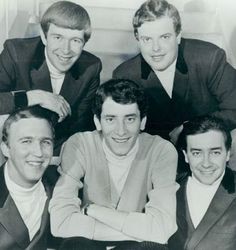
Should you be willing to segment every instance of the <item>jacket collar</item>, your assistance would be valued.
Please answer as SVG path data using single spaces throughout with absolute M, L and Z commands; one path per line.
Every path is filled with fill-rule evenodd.
M 189 238 L 187 244 L 189 249 L 194 249 L 205 236 L 211 228 L 224 213 L 230 205 L 235 198 L 236 200 L 235 185 L 235 176 L 232 170 L 228 168 L 226 168 L 225 174 L 218 189 L 217 189 L 216 193 L 213 198 L 207 211 L 202 220 L 198 226 L 193 232 Z M 185 215 L 188 213 L 188 209 L 186 195 L 186 191 L 187 177 L 182 183 L 181 188 L 178 195 L 178 216 L 181 221 L 180 223 L 183 225 L 186 224 L 185 220 L 188 220 Z M 185 197 L 183 202 L 181 202 L 182 197 Z M 191 227 L 191 220 L 190 222 L 190 229 Z M 185 228 L 189 228 L 186 225 Z M 189 221 L 187 224 L 189 225 Z
M 183 74 L 187 74 L 188 72 L 188 68 L 186 63 L 184 59 L 183 53 L 185 44 L 185 39 L 182 38 L 181 41 L 180 45 L 178 47 L 178 53 L 177 57 L 176 68 L 179 72 Z M 142 79 L 147 79 L 149 75 L 153 70 L 152 69 L 149 65 L 144 59 L 142 55 L 141 56 L 141 75 Z
M 15 241 L 22 249 L 26 249 L 30 242 L 28 230 L 12 198 L 9 194 L 5 181 L 4 174 L 4 170 L 5 164 L 0 167 L 0 224 L 2 224 Z M 48 224 L 48 215 L 47 208 L 49 200 L 47 200 L 45 206 L 39 232 L 35 235 L 34 239 L 38 239 L 41 236 Z M 46 192 L 49 198 L 51 195 L 51 190 L 47 183 L 46 178 L 43 178 L 43 183 L 45 187 Z M 10 213 L 13 216 L 9 216 Z

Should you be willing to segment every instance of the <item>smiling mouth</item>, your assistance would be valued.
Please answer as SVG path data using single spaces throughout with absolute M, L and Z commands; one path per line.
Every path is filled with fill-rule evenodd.
M 207 175 L 212 174 L 216 171 L 214 170 L 209 170 L 207 171 L 200 171 L 203 175 Z
M 131 138 L 113 138 L 113 140 L 117 143 L 125 143 Z
M 60 61 L 65 62 L 69 62 L 70 61 L 72 57 L 65 57 L 58 55 L 56 56 L 58 57 Z
M 151 56 L 152 60 L 156 62 L 158 62 L 162 60 L 164 56 L 165 55 L 153 55 L 155 56 Z
M 43 163 L 43 161 L 27 161 L 28 164 L 35 167 L 41 167 Z

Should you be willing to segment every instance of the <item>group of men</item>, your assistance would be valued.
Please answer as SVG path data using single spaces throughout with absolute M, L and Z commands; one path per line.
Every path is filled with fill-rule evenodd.
M 202 249 L 206 250 L 219 249 L 233 250 L 236 246 L 236 179 L 234 169 L 234 139 L 232 130 L 236 128 L 236 71 L 226 60 L 225 52 L 216 46 L 206 42 L 181 38 L 181 20 L 176 8 L 164 0 L 146 0 L 136 12 L 133 19 L 134 34 L 140 49 L 140 54 L 123 63 L 114 70 L 112 79 L 100 85 L 99 77 L 102 67 L 101 60 L 83 49 L 91 34 L 90 18 L 86 10 L 79 5 L 68 1 L 58 1 L 50 6 L 41 19 L 41 37 L 7 40 L 0 56 L 0 114 L 10 114 L 3 126 L 1 148 L 6 160 L 0 171 L 0 250 L 46 250 L 47 248 L 88 250 L 99 249 L 163 249 L 178 250 Z M 178 158 L 177 149 L 183 156 L 189 167 L 187 173 L 180 173 L 176 181 Z M 60 154 L 62 159 L 57 174 L 52 170 L 51 159 Z

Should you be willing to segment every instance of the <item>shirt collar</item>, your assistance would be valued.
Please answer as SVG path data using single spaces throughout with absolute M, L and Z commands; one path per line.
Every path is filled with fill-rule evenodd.
M 178 48 L 178 52 L 176 64 L 176 69 L 177 69 L 183 74 L 187 74 L 188 70 L 187 64 L 186 63 L 184 59 L 183 52 L 185 44 L 185 39 L 181 39 L 181 42 Z M 141 56 L 141 76 L 143 79 L 147 79 L 152 70 L 152 69 L 149 65 L 144 59 L 142 55 Z

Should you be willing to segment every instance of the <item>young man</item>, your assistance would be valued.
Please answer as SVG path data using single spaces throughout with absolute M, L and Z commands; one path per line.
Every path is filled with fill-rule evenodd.
M 181 22 L 179 14 L 176 8 L 164 0 L 146 0 L 136 12 L 133 21 L 134 33 L 138 43 L 141 53 L 120 65 L 113 73 L 114 78 L 127 78 L 135 81 L 143 86 L 148 96 L 149 103 L 148 118 L 146 129 L 148 133 L 161 135 L 175 143 L 182 128 L 183 122 L 197 116 L 211 114 L 224 120 L 231 130 L 236 128 L 236 71 L 232 66 L 227 63 L 225 53 L 222 49 L 210 43 L 198 40 L 186 39 L 181 38 Z
M 227 162 L 229 159 L 231 143 L 231 135 L 222 122 L 218 119 L 206 116 L 185 123 L 182 133 L 180 136 L 182 149 L 183 149 L 186 161 L 189 165 L 190 169 L 190 176 L 186 176 L 182 179 L 180 188 L 177 193 L 177 218 L 178 230 L 171 238 L 169 244 L 170 249 L 177 250 L 184 250 L 201 249 L 208 250 L 217 249 L 232 250 L 236 249 L 236 174 L 229 168 L 227 168 Z
M 42 177 L 50 162 L 53 152 L 54 131 L 49 116 L 51 112 L 39 106 L 35 106 L 19 110 L 10 115 L 4 124 L 1 147 L 3 153 L 7 159 L 6 163 L 0 168 L 0 250 L 18 250 L 27 249 L 47 250 L 47 239 L 50 232 L 49 225 L 48 204 L 48 199 L 51 195 L 51 187 L 47 181 L 46 176 Z
M 57 236 L 64 237 L 80 236 L 85 238 L 82 244 L 88 245 L 86 249 L 105 249 L 105 246 L 118 246 L 122 245 L 128 249 L 135 247 L 142 249 L 159 249 L 160 244 L 165 244 L 170 236 L 176 231 L 175 212 L 175 195 L 177 187 L 175 180 L 177 160 L 177 154 L 172 144 L 158 136 L 153 136 L 139 131 L 145 129 L 147 106 L 143 91 L 133 82 L 129 80 L 110 80 L 100 86 L 95 97 L 94 114 L 94 120 L 97 130 L 92 132 L 76 133 L 66 143 L 62 155 L 62 162 L 60 170 L 61 176 L 56 186 L 50 206 L 52 233 Z M 78 190 L 83 192 L 82 198 L 78 198 Z
M 41 106 L 57 113 L 59 117 L 59 122 L 55 129 L 56 134 L 55 143 L 56 153 L 59 153 L 61 144 L 71 135 L 78 131 L 90 130 L 94 129 L 91 108 L 91 103 L 99 83 L 99 77 L 101 69 L 101 61 L 93 55 L 83 50 L 85 43 L 89 40 L 91 33 L 90 19 L 86 10 L 77 4 L 67 1 L 59 1 L 50 6 L 41 19 L 41 37 L 26 39 L 12 39 L 5 42 L 4 49 L 0 56 L 0 114 L 10 113 L 17 108 L 39 104 Z

